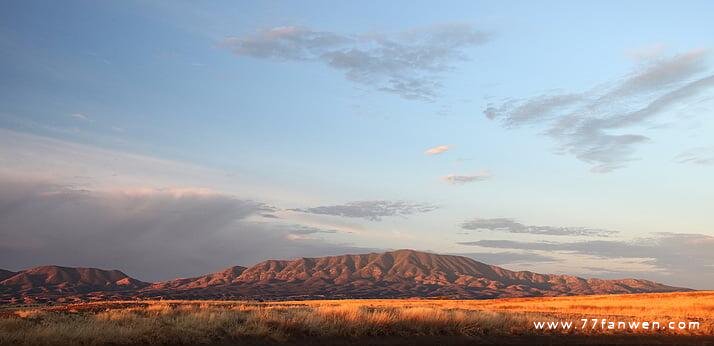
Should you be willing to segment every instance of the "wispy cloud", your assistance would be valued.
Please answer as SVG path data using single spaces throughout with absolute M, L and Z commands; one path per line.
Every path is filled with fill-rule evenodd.
M 73 113 L 69 115 L 69 116 L 75 119 L 77 119 L 90 122 L 92 121 L 86 114 L 80 113 Z
M 443 180 L 450 184 L 455 185 L 461 185 L 469 183 L 477 182 L 486 180 L 491 179 L 492 175 L 488 171 L 479 172 L 474 174 L 467 175 L 463 175 L 451 174 L 442 177 Z
M 617 231 L 613 231 L 601 229 L 578 227 L 539 226 L 525 225 L 509 218 L 494 218 L 488 219 L 480 218 L 476 218 L 462 223 L 460 226 L 462 229 L 469 230 L 481 231 L 485 230 L 512 233 L 547 235 L 562 236 L 584 236 L 607 237 L 618 233 Z
M 291 234 L 295 234 L 304 235 L 319 233 L 337 233 L 337 231 L 332 229 L 323 229 L 309 226 L 299 225 L 295 225 L 291 227 L 290 232 Z
M 322 206 L 300 209 L 290 209 L 293 211 L 315 214 L 357 218 L 362 218 L 373 221 L 380 221 L 383 217 L 402 216 L 430 212 L 439 208 L 431 204 L 413 203 L 402 201 L 393 201 L 377 200 L 375 201 L 359 201 L 351 202 L 341 205 Z
M 518 263 L 532 263 L 557 262 L 562 260 L 560 259 L 531 252 L 481 252 L 477 253 L 471 252 L 469 253 L 458 253 L 454 255 L 465 256 L 484 263 L 495 265 L 500 265 Z
M 714 165 L 714 147 L 699 147 L 687 150 L 681 153 L 674 158 L 674 161 L 678 163 L 685 163 L 701 165 Z
M 627 51 L 627 55 L 636 61 L 646 61 L 656 59 L 662 57 L 666 51 L 667 47 L 664 43 L 655 43 L 652 44 L 634 48 Z
M 451 24 L 415 29 L 395 34 L 375 33 L 348 35 L 293 26 L 276 27 L 259 31 L 251 35 L 228 37 L 221 43 L 239 56 L 287 61 L 318 61 L 332 68 L 343 72 L 348 80 L 373 87 L 378 90 L 396 94 L 406 99 L 433 101 L 437 96 L 441 84 L 439 80 L 440 74 L 451 69 L 456 62 L 466 59 L 464 52 L 467 48 L 483 44 L 489 36 L 466 25 Z
M 441 154 L 447 151 L 451 148 L 449 145 L 441 145 L 427 149 L 424 153 L 426 155 L 436 155 Z
M 544 125 L 546 134 L 557 142 L 562 153 L 570 154 L 592 166 L 592 171 L 604 173 L 623 167 L 634 158 L 635 147 L 650 140 L 641 127 L 654 120 L 656 116 L 687 102 L 696 102 L 697 97 L 714 89 L 714 75 L 708 74 L 706 65 L 707 51 L 696 50 L 671 57 L 644 61 L 631 73 L 603 86 L 598 86 L 584 92 L 568 93 L 549 93 L 530 98 L 509 99 L 499 104 L 489 104 L 484 113 L 490 119 L 500 121 L 506 128 L 528 125 Z
M 711 250 L 714 246 L 714 236 L 701 234 L 667 233 L 657 233 L 653 237 L 636 239 L 631 241 L 619 240 L 595 240 L 572 242 L 528 242 L 509 240 L 481 240 L 469 242 L 460 242 L 459 245 L 475 246 L 498 249 L 555 252 L 578 255 L 593 256 L 605 259 L 627 259 L 638 258 L 647 260 L 662 270 L 668 282 L 677 279 L 695 286 L 711 288 L 713 284 L 710 277 L 702 276 L 702 273 L 709 273 L 712 269 L 707 267 L 714 262 L 714 254 Z
M 337 230 L 331 229 L 323 229 L 309 226 L 301 225 L 294 225 L 287 227 L 290 231 L 286 236 L 287 239 L 292 240 L 313 240 L 317 239 L 312 235 L 319 234 L 332 234 L 337 233 Z
M 0 129 L 0 176 L 17 176 L 26 178 L 51 179 L 63 185 L 97 190 L 124 187 L 146 186 L 160 188 L 182 186 L 202 187 L 227 193 L 233 193 L 252 198 L 268 201 L 277 199 L 302 201 L 311 200 L 312 196 L 300 193 L 292 196 L 290 190 L 276 188 L 257 179 L 233 172 L 210 168 L 181 161 L 177 161 L 107 149 L 46 137 Z

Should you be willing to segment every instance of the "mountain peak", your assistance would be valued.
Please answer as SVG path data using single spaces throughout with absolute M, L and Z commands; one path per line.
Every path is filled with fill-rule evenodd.
M 37 289 L 41 288 L 48 289 L 55 289 L 64 290 L 70 292 L 88 292 L 100 289 L 105 290 L 136 289 L 144 287 L 148 284 L 132 278 L 118 270 L 106 270 L 95 268 L 88 268 L 80 267 L 76 268 L 51 265 L 46 265 L 32 268 L 19 272 L 1 282 L 2 286 L 11 287 L 21 291 Z

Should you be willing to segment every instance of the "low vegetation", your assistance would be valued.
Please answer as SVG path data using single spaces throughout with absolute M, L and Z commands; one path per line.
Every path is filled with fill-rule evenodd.
M 506 337 L 596 335 L 631 335 L 654 334 L 666 337 L 674 335 L 714 336 L 714 292 L 679 293 L 484 300 L 360 300 L 269 302 L 223 301 L 147 301 L 101 302 L 40 307 L 17 307 L 0 310 L 0 344 L 48 345 L 135 344 L 179 344 L 224 343 L 240 340 L 258 340 L 280 342 L 321 339 L 342 340 L 361 340 L 378 337 L 397 337 L 406 340 L 424 337 L 479 337 L 483 336 Z M 599 328 L 582 330 L 537 330 L 532 323 L 536 321 L 574 321 L 577 325 L 581 318 L 604 318 L 610 321 L 698 321 L 698 329 L 646 331 L 638 330 L 604 330 Z

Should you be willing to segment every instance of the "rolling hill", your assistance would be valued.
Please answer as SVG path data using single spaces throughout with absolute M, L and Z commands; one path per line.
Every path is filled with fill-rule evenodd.
M 135 279 L 117 270 L 105 270 L 94 268 L 78 268 L 55 266 L 42 266 L 18 272 L 0 282 L 1 286 L 6 289 L 13 290 L 23 293 L 46 292 L 85 293 L 99 291 L 118 291 L 144 288 L 149 284 Z

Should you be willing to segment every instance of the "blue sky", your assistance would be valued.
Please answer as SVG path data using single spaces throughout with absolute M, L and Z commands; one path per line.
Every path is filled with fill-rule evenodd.
M 405 248 L 463 254 L 512 269 L 606 277 L 636 276 L 697 288 L 714 288 L 714 281 L 700 272 L 712 269 L 713 222 L 709 210 L 714 197 L 714 133 L 711 2 L 658 3 L 644 2 L 449 2 L 438 5 L 426 2 L 312 2 L 308 4 L 272 2 L 47 2 L 29 1 L 0 4 L 0 159 L 5 201 L 23 208 L 7 209 L 2 234 L 8 240 L 0 266 L 15 269 L 48 263 L 118 267 L 150 280 L 205 272 L 234 264 L 249 264 L 268 258 Z M 140 239 L 158 242 L 155 270 L 101 247 L 109 240 L 141 253 Z M 206 212 L 184 215 L 197 229 L 171 234 L 177 207 Z M 153 222 L 148 230 L 126 206 L 138 207 Z M 87 237 L 95 239 L 96 254 L 77 244 Z M 211 260 L 190 252 L 193 245 L 216 255 Z M 58 236 L 68 240 L 63 249 L 47 250 Z M 104 208 L 90 219 L 85 203 Z M 136 226 L 126 237 L 107 233 Z M 18 215 L 43 215 L 30 224 Z M 170 270 L 161 269 L 161 262 L 178 264 Z M 51 234 L 42 225 L 59 225 Z

